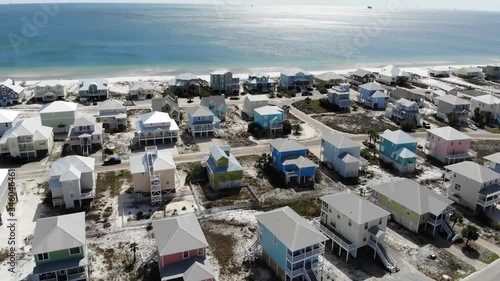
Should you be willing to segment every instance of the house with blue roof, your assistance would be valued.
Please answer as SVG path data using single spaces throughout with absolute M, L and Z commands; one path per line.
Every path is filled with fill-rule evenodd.
M 218 146 L 214 145 L 209 150 L 210 154 L 204 157 L 204 163 L 207 169 L 207 175 L 211 185 L 214 190 L 220 190 L 241 187 L 243 183 L 242 179 L 243 177 L 243 168 L 236 158 L 230 151 L 231 147 L 229 146 Z
M 214 114 L 210 109 L 204 106 L 198 105 L 193 107 L 187 108 L 188 118 L 187 117 L 188 125 L 188 130 L 195 138 L 197 134 L 200 136 L 206 135 L 207 136 L 211 133 L 213 133 L 219 129 L 220 129 L 220 119 L 216 116 Z
M 307 148 L 296 141 L 282 138 L 278 139 L 275 139 L 270 142 L 270 150 L 274 165 L 285 177 L 285 183 L 288 184 L 293 178 L 298 184 L 309 183 L 313 183 L 315 180 L 315 175 L 317 166 L 314 162 L 307 158 Z
M 284 110 L 277 106 L 266 105 L 262 107 L 254 109 L 254 113 L 253 114 L 254 118 L 254 122 L 260 125 L 262 129 L 269 130 L 273 134 L 282 131 L 283 127 L 284 115 Z
M 385 89 L 379 84 L 372 82 L 359 86 L 359 101 L 369 107 L 373 109 L 384 109 L 387 105 L 389 97 L 385 92 Z
M 413 172 L 415 169 L 418 156 L 416 155 L 417 145 L 417 140 L 401 130 L 393 131 L 387 130 L 381 135 L 380 139 L 379 156 L 382 161 L 386 163 L 392 164 L 393 167 L 399 171 L 404 173 Z

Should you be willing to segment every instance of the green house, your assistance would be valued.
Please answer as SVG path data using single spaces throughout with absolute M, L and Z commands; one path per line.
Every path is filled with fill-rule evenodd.
M 88 271 L 87 267 L 89 262 L 87 254 L 85 227 L 85 212 L 78 213 L 60 216 L 45 218 L 37 220 L 34 235 L 32 242 L 32 253 L 35 259 L 36 266 L 33 270 L 33 274 L 39 281 L 46 280 L 54 281 L 65 280 L 75 280 L 84 281 L 89 280 Z
M 413 172 L 415 169 L 418 156 L 416 155 L 417 145 L 417 141 L 411 136 L 401 130 L 393 131 L 387 130 L 381 135 L 380 142 L 379 155 L 381 160 L 386 163 L 392 164 L 394 168 L 403 173 Z
M 235 188 L 241 187 L 243 184 L 242 180 L 243 176 L 243 168 L 233 154 L 230 153 L 230 146 L 215 146 L 215 145 L 210 148 L 210 155 L 205 157 L 204 162 L 207 169 L 207 173 L 209 181 L 213 189 L 216 190 Z

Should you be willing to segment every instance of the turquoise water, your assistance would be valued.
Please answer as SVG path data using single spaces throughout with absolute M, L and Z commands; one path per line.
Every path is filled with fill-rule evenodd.
M 344 69 L 360 66 L 376 66 L 393 63 L 403 66 L 442 64 L 479 64 L 500 61 L 500 13 L 490 12 L 417 10 L 390 11 L 382 8 L 370 10 L 357 8 L 321 7 L 260 7 L 238 6 L 222 9 L 218 6 L 141 4 L 56 4 L 46 7 L 34 5 L 0 5 L 0 76 L 29 77 L 62 77 L 144 75 L 167 75 L 187 71 L 202 74 L 219 67 L 229 68 L 236 72 L 247 72 L 257 69 L 276 70 L 282 67 L 298 66 L 310 70 Z

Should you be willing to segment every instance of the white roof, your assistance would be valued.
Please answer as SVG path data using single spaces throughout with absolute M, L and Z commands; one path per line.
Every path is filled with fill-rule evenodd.
M 77 118 L 76 118 L 73 124 L 73 126 L 86 126 L 95 125 L 96 123 L 95 118 L 88 116 L 81 116 Z
M 281 242 L 290 250 L 293 251 L 299 250 L 328 240 L 329 239 L 316 229 L 312 224 L 312 223 L 300 216 L 289 207 L 285 207 L 277 209 L 262 214 L 256 215 L 257 221 L 265 227 Z
M 267 101 L 269 100 L 267 96 L 265 95 L 255 95 L 247 94 L 245 98 L 246 99 L 247 99 L 252 102 L 263 101 Z
M 10 110 L 6 109 L 0 109 L 0 123 L 6 123 L 13 122 L 16 120 L 20 113 L 19 111 Z
M 175 80 L 183 80 L 187 81 L 192 80 L 196 80 L 200 79 L 195 75 L 190 73 L 184 73 L 182 74 L 181 74 L 175 77 Z
M 322 138 L 324 141 L 339 149 L 352 148 L 360 148 L 361 146 L 360 144 L 356 142 L 351 139 L 346 135 L 341 133 L 332 131 L 323 135 Z
M 411 106 L 417 105 L 417 103 L 413 101 L 408 100 L 404 98 L 402 98 L 398 100 L 397 103 L 404 106 L 409 107 L 413 107 Z
M 124 103 L 115 99 L 107 99 L 106 101 L 102 102 L 98 105 L 98 109 L 101 110 L 122 110 L 126 108 L 123 104 Z
M 141 122 L 144 124 L 154 124 L 158 123 L 171 122 L 172 120 L 169 115 L 169 114 L 165 112 L 161 112 L 155 111 L 156 112 L 152 112 L 146 113 L 141 115 Z
M 24 87 L 21 86 L 17 83 L 11 79 L 7 79 L 2 83 L 0 83 L 0 85 L 3 85 L 8 88 L 17 93 L 20 93 L 24 91 Z
M 153 155 L 153 167 L 155 171 L 161 171 L 165 170 L 176 169 L 175 163 L 171 154 L 168 150 L 157 150 L 156 155 Z M 148 162 L 148 158 L 146 152 L 139 154 L 130 156 L 130 169 L 132 174 L 142 173 L 149 172 L 148 167 L 149 167 Z
M 97 90 L 107 90 L 108 88 L 108 81 L 104 79 L 84 79 L 81 83 L 80 91 L 81 90 L 88 90 L 90 85 L 94 84 L 97 88 Z
M 143 81 L 139 81 L 135 83 L 130 85 L 129 88 L 129 90 L 136 90 L 140 89 L 149 90 L 154 90 L 154 86 L 151 84 L 147 82 Z
M 270 141 L 270 145 L 274 148 L 281 152 L 291 151 L 306 150 L 307 148 L 301 144 L 294 140 L 279 138 L 280 139 L 275 139 Z
M 254 109 L 255 112 L 261 115 L 281 114 L 285 111 L 284 110 L 277 106 L 272 106 L 269 105 L 265 106 Z
M 468 105 L 469 103 L 469 101 L 463 99 L 453 95 L 446 95 L 444 96 L 436 97 L 435 99 L 439 101 L 441 101 L 454 105 Z
M 407 72 L 403 71 L 396 66 L 392 65 L 387 65 L 381 69 L 380 75 L 382 75 L 390 77 L 408 77 L 411 75 Z
M 341 75 L 334 72 L 327 72 L 315 76 L 315 78 L 323 81 L 338 80 L 346 80 L 346 78 L 342 76 Z
M 214 116 L 213 112 L 205 106 L 197 105 L 196 106 L 187 108 L 186 110 L 190 116 L 195 117 L 210 116 Z
M 77 103 L 61 101 L 53 101 L 53 102 L 43 105 L 40 110 L 40 113 L 52 113 L 65 112 L 76 111 L 77 107 Z
M 34 86 L 44 87 L 48 86 L 52 87 L 60 85 L 61 86 L 65 86 L 65 83 L 62 83 L 62 80 L 41 80 Z
M 464 140 L 471 139 L 471 137 L 449 126 L 445 127 L 443 127 L 431 129 L 427 130 L 428 132 L 441 138 L 445 140 L 451 141 L 458 140 Z
M 226 69 L 218 69 L 220 70 L 216 70 L 210 73 L 212 75 L 224 75 L 229 72 L 231 72 Z
M 485 183 L 493 180 L 500 179 L 500 174 L 490 169 L 475 162 L 468 161 L 464 161 L 456 164 L 445 166 L 445 168 L 475 181 L 481 183 Z
M 207 280 L 212 279 L 210 280 L 215 280 L 215 275 L 213 271 L 213 269 L 211 265 L 208 261 L 208 259 L 205 259 L 205 263 L 203 264 L 199 262 L 195 262 L 191 267 L 184 272 L 182 280 L 185 281 L 194 281 Z
M 458 71 L 464 71 L 470 73 L 482 72 L 482 69 L 481 69 L 477 67 L 462 67 L 464 68 L 459 68 Z
M 478 101 L 487 104 L 492 105 L 496 104 L 500 104 L 500 99 L 492 95 L 488 94 L 487 95 L 477 96 L 478 97 L 473 97 L 472 100 Z
M 55 177 L 60 176 L 59 181 L 64 181 L 69 180 L 80 179 L 82 173 L 90 173 L 94 172 L 95 166 L 95 159 L 90 157 L 86 157 L 74 155 L 70 155 L 59 159 L 52 164 L 50 172 L 50 177 Z
M 396 151 L 395 152 L 397 156 L 403 159 L 415 158 L 418 156 L 415 153 L 408 149 L 403 147 L 404 148 L 400 148 Z
M 285 69 L 280 73 L 286 76 L 290 76 L 307 75 L 312 75 L 312 74 L 300 68 L 292 68 L 288 69 Z
M 385 91 L 384 87 L 383 87 L 379 84 L 374 82 L 371 82 L 364 84 L 358 87 L 361 88 L 372 91 L 379 91 L 383 92 Z
M 500 163 L 500 152 L 499 152 L 483 157 L 484 159 L 495 163 Z
M 418 143 L 417 142 L 417 140 L 407 133 L 401 130 L 392 131 L 388 130 L 386 130 L 381 136 L 381 137 L 390 141 L 395 144 Z
M 375 98 L 385 98 L 390 97 L 383 91 L 378 90 L 370 97 Z
M 48 140 L 52 135 L 52 127 L 42 126 L 40 118 L 27 118 L 29 119 L 24 119 L 18 122 L 10 129 L 6 131 L 0 139 L 0 143 L 6 143 L 8 139 L 12 137 L 25 136 L 33 136 L 35 140 Z
M 84 246 L 86 242 L 85 227 L 85 213 L 83 212 L 65 215 L 46 218 L 38 219 L 36 223 L 32 244 L 32 253 L 33 255 Z

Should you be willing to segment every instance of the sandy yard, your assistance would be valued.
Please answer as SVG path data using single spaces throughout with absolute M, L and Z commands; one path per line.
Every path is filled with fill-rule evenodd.
M 372 111 L 370 112 L 359 113 L 337 114 L 331 113 L 311 116 L 315 119 L 335 130 L 347 133 L 356 134 L 366 134 L 371 129 L 381 132 L 385 131 L 387 129 L 394 130 L 400 128 L 388 119 L 384 117 L 384 111 Z

